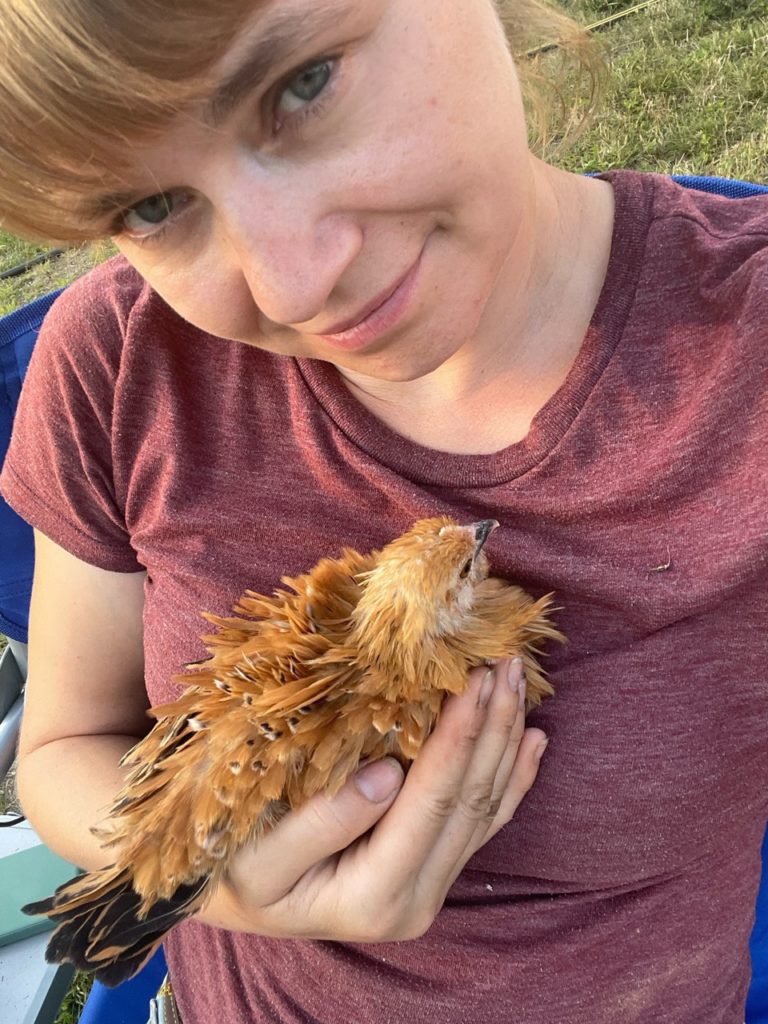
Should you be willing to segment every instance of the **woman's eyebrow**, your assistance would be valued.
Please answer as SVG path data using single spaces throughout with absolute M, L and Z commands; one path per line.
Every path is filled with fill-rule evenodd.
M 239 65 L 216 89 L 208 101 L 203 115 L 205 122 L 214 127 L 220 124 L 235 109 L 245 96 L 258 87 L 274 67 L 285 61 L 295 49 L 333 25 L 337 25 L 342 17 L 339 4 L 331 3 L 305 10 L 281 15 L 261 32 Z

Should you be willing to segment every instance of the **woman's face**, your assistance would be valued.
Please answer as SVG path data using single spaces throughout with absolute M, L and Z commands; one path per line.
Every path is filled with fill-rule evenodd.
M 178 120 L 161 141 L 138 151 L 135 161 L 134 192 L 116 243 L 135 267 L 180 315 L 204 330 L 278 353 L 318 358 L 382 380 L 413 380 L 451 359 L 478 332 L 515 258 L 514 246 L 529 191 L 529 161 L 516 75 L 491 0 L 273 0 L 259 6 L 251 24 L 219 66 L 220 84 L 205 106 Z

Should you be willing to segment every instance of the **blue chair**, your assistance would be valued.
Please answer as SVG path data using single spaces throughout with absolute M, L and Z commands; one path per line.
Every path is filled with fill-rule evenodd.
M 34 558 L 33 535 L 31 528 L 0 498 L 0 542 L 3 555 L 0 565 L 0 632 L 6 635 L 22 676 L 26 677 L 26 647 L 28 640 L 28 616 Z M 21 390 L 22 383 L 43 318 L 59 292 L 55 291 L 0 319 L 0 463 L 4 459 L 10 438 L 13 418 Z M 112 990 L 95 981 L 80 1019 L 80 1024 L 146 1024 L 149 1013 L 149 1002 L 159 988 L 167 969 L 161 948 L 135 977 Z M 4 718 L 13 727 L 3 735 L 3 752 L 8 755 L 2 767 L 6 770 L 11 757 L 21 712 L 21 697 Z M 32 1011 L 35 1022 L 54 1019 L 58 992 L 51 995 L 40 1012 Z
M 745 198 L 768 193 L 768 185 L 763 185 L 741 181 L 737 179 L 727 179 L 716 177 L 702 176 L 672 175 L 673 180 L 686 187 L 714 194 L 723 195 L 732 198 Z
M 34 555 L 32 530 L 5 502 L 0 499 L 0 534 L 2 538 L 3 562 L 0 578 L 0 632 L 19 643 L 27 644 L 28 616 Z M 23 381 L 42 320 L 60 291 L 55 291 L 0 319 L 0 463 L 4 460 L 11 434 L 12 424 Z
M 13 640 L 25 644 L 27 640 L 28 608 L 32 577 L 33 549 L 31 529 L 0 499 L 0 531 L 4 563 L 0 569 L 0 630 Z M 0 387 L 2 394 L 0 417 L 0 460 L 4 458 L 10 436 L 12 420 L 22 382 L 42 320 L 57 292 L 40 299 L 0 320 Z M 96 982 L 79 1024 L 146 1024 L 148 1001 L 158 989 L 166 970 L 164 958 L 160 949 L 135 978 L 112 991 Z M 756 921 L 750 941 L 753 975 L 746 1011 L 746 1024 L 768 1024 L 768 831 L 763 846 L 764 871 L 757 902 Z M 743 198 L 768 192 L 768 187 L 731 179 L 678 175 L 673 179 L 686 187 L 736 198 Z
M 768 1020 L 768 833 L 767 831 L 762 848 L 763 874 L 756 907 L 756 919 L 750 942 L 750 949 L 753 965 L 753 975 L 746 1006 L 745 1024 L 766 1024 Z

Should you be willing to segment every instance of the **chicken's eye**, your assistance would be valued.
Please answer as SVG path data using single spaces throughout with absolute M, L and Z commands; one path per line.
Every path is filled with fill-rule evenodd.
M 459 578 L 463 580 L 467 578 L 470 574 L 472 567 L 473 561 L 470 557 L 467 561 L 462 568 L 459 574 Z

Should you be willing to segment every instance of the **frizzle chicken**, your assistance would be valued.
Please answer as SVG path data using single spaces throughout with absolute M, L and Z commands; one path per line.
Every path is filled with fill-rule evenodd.
M 515 655 L 523 657 L 529 708 L 552 692 L 535 658 L 545 641 L 563 639 L 547 617 L 550 596 L 535 601 L 517 587 L 489 576 L 484 544 L 497 523 L 493 519 L 462 527 L 445 517 L 423 520 L 381 550 L 364 555 L 346 548 L 338 558 L 323 558 L 307 575 L 282 579 L 287 588 L 267 597 L 248 591 L 236 606 L 234 619 L 206 615 L 218 632 L 204 638 L 210 657 L 177 679 L 188 687 L 177 701 L 152 709 L 156 725 L 123 759 L 127 777 L 104 826 L 95 832 L 116 855 L 112 866 L 71 879 L 50 898 L 24 908 L 29 913 L 47 914 L 57 924 L 46 951 L 49 961 L 71 962 L 113 986 L 136 972 L 171 928 L 204 905 L 235 850 L 272 828 L 289 808 L 296 808 L 318 791 L 337 792 L 362 760 L 394 756 L 405 765 L 415 758 L 433 727 L 445 695 L 463 691 L 470 667 Z

